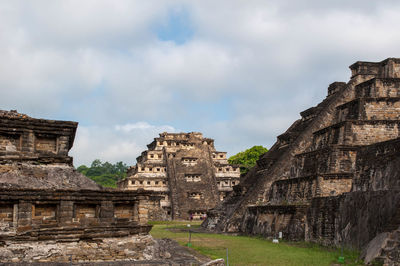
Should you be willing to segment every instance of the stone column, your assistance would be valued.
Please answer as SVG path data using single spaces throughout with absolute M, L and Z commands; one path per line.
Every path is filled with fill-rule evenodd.
M 34 131 L 32 131 L 28 133 L 27 138 L 27 144 L 26 142 L 27 146 L 26 147 L 29 152 L 34 153 L 35 151 L 35 136 L 33 132 Z
M 59 219 L 60 225 L 65 225 L 70 224 L 72 223 L 73 213 L 73 201 L 61 201 L 59 207 Z
M 18 208 L 18 227 L 26 227 L 31 226 L 32 218 L 32 203 L 30 202 L 20 202 Z
M 133 220 L 136 222 L 140 221 L 139 220 L 139 214 L 138 205 L 138 201 L 135 201 L 133 207 Z
M 114 205 L 112 201 L 103 201 L 101 202 L 100 211 L 100 215 L 99 217 L 101 222 L 112 222 L 112 221 L 114 218 Z
M 150 206 L 148 197 L 142 196 L 144 197 L 140 197 L 138 201 L 138 220 L 139 224 L 147 224 L 149 211 Z
M 18 204 L 14 204 L 13 207 L 13 227 L 16 228 L 17 228 L 18 224 Z

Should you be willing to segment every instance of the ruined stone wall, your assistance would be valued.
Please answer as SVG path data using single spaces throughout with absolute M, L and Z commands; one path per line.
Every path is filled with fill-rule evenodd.
M 0 156 L 2 159 L 15 160 L 15 159 L 28 161 L 33 160 L 39 160 L 43 163 L 52 163 L 52 162 L 72 164 L 72 158 L 68 156 L 68 152 L 72 146 L 74 139 L 77 126 L 77 122 L 46 120 L 32 118 L 16 112 L 0 111 Z
M 75 232 L 72 233 L 74 239 L 96 237 L 97 234 L 104 236 L 111 236 L 124 228 L 126 230 L 123 234 L 129 234 L 137 232 L 144 232 L 152 227 L 147 226 L 148 214 L 155 202 L 159 202 L 159 198 L 156 194 L 148 192 L 133 192 L 121 193 L 118 191 L 90 191 L 48 190 L 10 189 L 0 192 L 0 203 L 1 222 L 17 233 L 14 235 L 0 233 L 1 238 L 36 240 L 41 237 L 48 239 L 61 239 L 70 237 L 69 233 L 62 232 L 67 226 L 75 228 Z M 131 226 L 133 231 L 127 229 Z M 55 234 L 57 231 L 59 235 Z
M 338 146 L 330 146 L 314 150 L 309 152 L 301 153 L 295 156 L 295 160 L 292 166 L 291 173 L 292 177 L 300 177 L 318 174 L 333 173 L 347 173 L 351 172 L 355 170 L 356 151 L 356 147 Z
M 362 145 L 367 145 L 392 139 L 399 137 L 399 121 L 379 120 L 357 120 L 351 121 L 347 120 L 333 125 L 320 131 L 315 132 L 313 149 L 320 149 L 329 145 L 336 144 L 349 146 Z M 381 132 L 378 134 L 373 134 L 373 132 Z
M 46 240 L 38 242 L 22 242 L 8 241 L 4 242 L 0 248 L 0 262 L 27 263 L 67 263 L 71 261 L 81 263 L 125 261 L 149 260 L 153 258 L 154 241 L 150 235 L 135 235 L 137 236 L 99 239 L 95 241 L 84 241 L 58 242 Z
M 371 97 L 372 98 L 379 98 L 383 99 L 388 98 L 395 98 L 400 96 L 397 89 L 400 85 L 400 81 L 395 76 L 387 77 L 376 77 L 376 76 L 356 86 L 356 92 L 355 96 L 358 98 L 364 97 L 367 98 Z
M 14 242 L 10 241 L 2 242 L 0 249 L 0 264 L 25 265 L 32 263 L 34 265 L 94 265 L 158 265 L 162 266 L 179 265 L 225 266 L 224 259 L 211 260 L 204 256 L 189 252 L 187 248 L 180 246 L 177 242 L 170 239 L 154 239 L 149 235 L 140 234 L 135 236 L 98 239 L 89 241 L 84 240 L 68 242 L 58 242 L 46 240 L 38 242 Z
M 269 200 L 270 204 L 293 204 L 308 203 L 312 198 L 322 196 L 322 197 L 329 196 L 339 195 L 346 192 L 350 192 L 352 188 L 352 175 L 342 174 L 328 174 L 330 175 L 308 176 L 296 178 L 283 179 L 275 182 L 272 184 L 269 195 Z
M 385 121 L 381 122 L 381 121 L 374 122 L 364 122 L 355 123 L 351 125 L 352 138 L 348 138 L 346 141 L 346 144 L 359 145 L 369 145 L 378 142 L 389 140 L 400 137 L 400 133 L 399 128 L 400 122 L 393 123 Z M 380 134 L 376 134 L 377 131 Z
M 298 178 L 284 179 L 274 182 L 271 188 L 269 196 L 269 201 L 272 203 L 278 203 L 276 204 L 285 203 L 293 203 L 308 202 L 312 198 L 319 194 L 318 187 L 318 176 L 308 176 L 306 177 Z
M 353 191 L 368 191 L 396 189 L 400 189 L 400 138 L 393 140 L 379 143 L 364 147 L 358 152 L 357 159 L 357 171 L 356 169 L 353 185 Z
M 319 178 L 319 190 L 317 195 L 316 196 L 326 197 L 339 195 L 343 193 L 350 192 L 352 187 L 352 183 L 353 181 L 352 176 L 346 175 L 336 174 L 338 175 L 327 175 Z
M 125 260 L 146 260 L 154 258 L 154 241 L 148 233 L 153 226 L 147 224 L 149 213 L 155 205 L 154 203 L 159 203 L 159 197 L 149 192 L 132 192 L 122 193 L 118 191 L 95 191 L 47 190 L 9 189 L 0 192 L 0 240 L 2 244 L 0 248 L 0 262 L 68 262 L 70 259 L 75 262 L 91 262 Z
M 397 98 L 386 98 L 384 99 L 379 99 L 377 103 L 376 101 L 371 99 L 367 99 L 365 100 L 365 104 L 363 104 L 364 107 L 365 119 L 370 120 L 385 120 L 387 119 L 400 120 L 400 103 Z

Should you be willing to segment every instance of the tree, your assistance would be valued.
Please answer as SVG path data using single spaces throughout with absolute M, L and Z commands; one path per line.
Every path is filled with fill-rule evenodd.
M 78 167 L 77 170 L 78 171 L 83 174 L 86 175 L 86 174 L 89 169 L 87 166 L 83 165 L 82 165 Z
M 256 162 L 262 154 L 268 152 L 268 149 L 262 146 L 253 146 L 253 147 L 230 157 L 227 161 L 231 164 L 235 164 L 240 165 L 240 168 L 241 174 L 246 174 L 251 168 L 255 166 Z
M 92 163 L 90 168 L 96 168 L 101 167 L 102 164 L 100 159 L 95 159 Z
M 102 163 L 100 159 L 95 159 L 91 164 L 91 166 L 89 167 L 82 165 L 77 168 L 77 171 L 85 175 L 99 184 L 105 187 L 116 187 L 116 183 L 117 181 L 126 177 L 126 173 L 128 166 L 124 163 L 120 161 L 114 164 L 107 162 Z

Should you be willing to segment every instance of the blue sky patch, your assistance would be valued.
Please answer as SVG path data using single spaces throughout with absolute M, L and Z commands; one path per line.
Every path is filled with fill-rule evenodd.
M 184 8 L 179 9 L 170 11 L 167 18 L 166 24 L 158 25 L 156 28 L 156 33 L 158 38 L 163 41 L 172 41 L 179 45 L 183 44 L 188 41 L 193 37 L 194 33 L 193 25 L 190 18 L 189 12 Z

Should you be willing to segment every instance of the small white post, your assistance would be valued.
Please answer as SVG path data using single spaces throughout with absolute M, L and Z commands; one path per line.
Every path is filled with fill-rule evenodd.
M 226 248 L 226 263 L 227 261 L 226 265 L 229 266 L 229 259 L 228 248 Z

